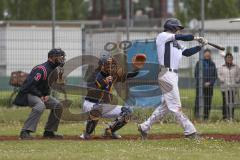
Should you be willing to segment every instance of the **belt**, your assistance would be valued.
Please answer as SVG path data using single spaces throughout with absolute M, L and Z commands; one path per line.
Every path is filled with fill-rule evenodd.
M 160 65 L 160 72 L 162 68 L 166 69 L 166 70 L 171 72 L 178 73 L 178 70 L 176 69 L 168 68 L 162 65 Z

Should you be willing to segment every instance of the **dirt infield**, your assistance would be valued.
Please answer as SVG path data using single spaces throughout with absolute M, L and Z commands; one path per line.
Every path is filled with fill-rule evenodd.
M 203 134 L 199 136 L 205 139 L 219 139 L 227 141 L 235 141 L 240 142 L 240 134 Z M 160 140 L 173 139 L 177 139 L 184 138 L 184 136 L 180 134 L 152 134 L 148 136 L 148 140 Z M 14 141 L 19 140 L 19 137 L 15 136 L 0 136 L 0 141 Z M 123 135 L 121 140 L 140 140 L 140 137 L 137 135 Z M 56 139 L 59 140 L 83 140 L 78 137 L 80 136 L 64 136 L 64 138 L 62 139 Z M 100 136 L 91 136 L 93 137 L 89 140 L 113 140 L 109 138 L 104 138 Z M 47 139 L 42 137 L 38 136 L 33 139 L 35 140 L 45 140 Z M 54 140 L 56 140 L 55 138 Z

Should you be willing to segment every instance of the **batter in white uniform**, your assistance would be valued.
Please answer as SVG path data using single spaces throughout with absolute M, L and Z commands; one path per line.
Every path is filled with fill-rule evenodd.
M 160 87 L 163 93 L 163 97 L 162 104 L 158 106 L 149 118 L 144 122 L 138 125 L 138 129 L 143 139 L 147 138 L 147 134 L 151 127 L 153 123 L 162 118 L 165 114 L 169 112 L 173 113 L 180 124 L 183 128 L 185 137 L 190 138 L 194 138 L 197 136 L 196 132 L 197 132 L 194 126 L 190 120 L 185 116 L 182 110 L 178 86 L 178 72 L 179 64 L 181 60 L 182 56 L 190 56 L 200 51 L 201 49 L 207 42 L 204 38 L 200 37 L 195 37 L 192 35 L 183 35 L 178 32 L 184 28 L 178 19 L 171 18 L 166 21 L 164 25 L 164 32 L 160 33 L 157 37 L 156 41 L 158 56 L 158 60 L 160 65 L 161 71 L 159 72 L 158 79 Z M 180 45 L 177 40 L 187 41 L 198 40 L 202 45 L 187 49 Z

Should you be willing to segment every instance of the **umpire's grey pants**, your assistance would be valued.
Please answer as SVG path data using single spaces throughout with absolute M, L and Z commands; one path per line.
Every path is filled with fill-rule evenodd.
M 62 113 L 62 106 L 60 102 L 56 99 L 52 97 L 49 97 L 49 100 L 44 103 L 40 98 L 31 94 L 28 94 L 28 102 L 30 107 L 32 107 L 32 110 L 29 116 L 25 122 L 23 127 L 22 130 L 28 130 L 32 132 L 35 132 L 40 118 L 43 112 L 46 108 L 49 109 L 51 109 L 50 116 L 49 114 L 48 120 L 45 126 L 45 131 L 57 131 L 60 120 Z

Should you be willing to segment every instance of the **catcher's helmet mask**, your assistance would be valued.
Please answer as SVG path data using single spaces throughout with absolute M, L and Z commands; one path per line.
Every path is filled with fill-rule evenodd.
M 112 74 L 110 75 L 114 74 L 114 71 L 115 73 L 117 67 L 117 63 L 115 59 L 113 58 L 109 52 L 103 52 L 100 57 L 99 62 L 98 61 L 99 66 L 102 66 L 102 71 L 106 73 L 107 74 Z
M 175 33 L 177 30 L 181 30 L 184 29 L 184 28 L 179 20 L 175 18 L 171 18 L 167 20 L 166 21 L 164 25 L 164 31 L 170 31 Z

